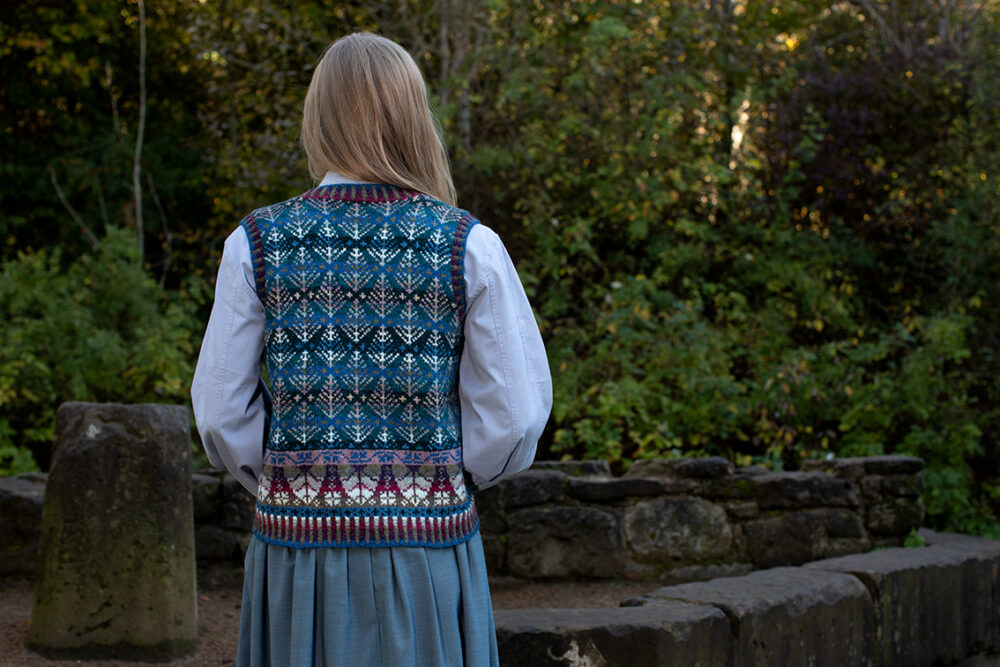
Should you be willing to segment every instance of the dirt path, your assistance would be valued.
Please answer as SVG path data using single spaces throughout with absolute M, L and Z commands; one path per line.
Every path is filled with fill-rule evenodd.
M 655 584 L 644 584 L 609 582 L 581 583 L 530 583 L 503 580 L 491 583 L 494 608 L 561 607 L 616 607 L 621 599 L 638 595 L 656 588 Z M 233 665 L 236 652 L 241 599 L 240 590 L 231 589 L 198 592 L 198 631 L 196 652 L 184 659 L 168 663 L 177 666 L 205 667 Z M 123 667 L 130 664 L 148 667 L 149 663 L 137 663 L 117 660 L 105 661 L 48 660 L 26 649 L 30 622 L 32 590 L 30 581 L 0 581 L 0 667 L 68 666 L 85 664 L 89 667 Z
M 4 667 L 65 666 L 86 664 L 90 667 L 122 667 L 126 665 L 141 665 L 148 667 L 149 663 L 136 663 L 116 660 L 104 661 L 49 660 L 27 650 L 27 641 L 31 615 L 32 585 L 29 581 L 0 582 L 0 664 Z M 195 653 L 182 660 L 174 661 L 172 665 L 205 667 L 235 664 L 241 596 L 239 591 L 220 590 L 198 593 L 198 633 Z

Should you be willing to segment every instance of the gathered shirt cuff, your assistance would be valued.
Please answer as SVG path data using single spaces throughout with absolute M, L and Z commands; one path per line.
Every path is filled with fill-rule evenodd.
M 543 342 L 528 300 L 512 262 L 500 239 L 492 230 L 480 224 L 472 228 L 466 245 L 465 272 L 467 313 L 464 327 L 465 339 L 460 368 L 459 392 L 462 418 L 463 462 L 475 490 L 484 489 L 530 466 L 552 405 L 552 384 Z

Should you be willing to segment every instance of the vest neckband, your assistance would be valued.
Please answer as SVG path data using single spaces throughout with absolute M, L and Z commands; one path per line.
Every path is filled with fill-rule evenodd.
M 366 203 L 390 202 L 413 198 L 421 193 L 394 185 L 365 183 L 359 184 L 341 184 L 321 185 L 306 191 L 300 197 L 304 199 L 335 200 Z

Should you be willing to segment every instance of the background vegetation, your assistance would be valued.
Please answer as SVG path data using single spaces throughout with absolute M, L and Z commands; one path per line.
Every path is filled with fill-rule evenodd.
M 447 135 L 461 204 L 503 235 L 532 297 L 548 348 L 556 386 L 554 417 L 541 445 L 541 455 L 608 458 L 622 469 L 639 457 L 715 454 L 794 469 L 803 458 L 901 452 L 925 457 L 929 524 L 1000 536 L 999 362 L 1000 214 L 996 147 L 1000 145 L 1000 4 L 994 0 L 794 1 L 495 0 L 485 3 L 444 0 L 322 3 L 254 0 L 23 0 L 0 8 L 0 107 L 3 186 L 0 190 L 0 467 L 8 472 L 45 464 L 54 408 L 64 399 L 185 401 L 223 240 L 246 211 L 308 188 L 304 159 L 296 144 L 299 110 L 315 59 L 330 40 L 354 29 L 377 30 L 410 48 L 425 72 Z

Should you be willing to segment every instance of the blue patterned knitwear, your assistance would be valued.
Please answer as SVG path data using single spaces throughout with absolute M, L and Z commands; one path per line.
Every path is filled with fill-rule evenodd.
M 462 543 L 478 530 L 478 516 L 463 479 L 460 415 L 457 384 L 464 315 L 464 251 L 469 230 L 476 222 L 468 213 L 427 196 L 391 185 L 322 185 L 289 200 L 257 210 L 242 221 L 251 245 L 257 291 L 266 310 L 265 359 L 274 401 L 259 488 L 254 534 L 265 542 L 295 547 L 415 545 L 437 547 Z

